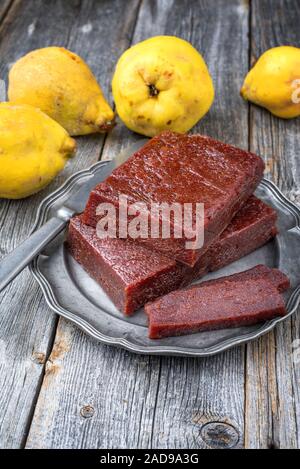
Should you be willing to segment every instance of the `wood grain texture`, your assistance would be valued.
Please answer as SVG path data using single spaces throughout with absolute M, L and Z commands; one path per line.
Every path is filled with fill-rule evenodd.
M 46 373 L 35 411 L 27 442 L 27 448 L 228 448 L 243 447 L 244 433 L 244 348 L 239 348 L 206 360 L 137 356 L 121 350 L 106 347 L 94 342 L 65 320 L 60 319 L 53 349 L 46 366 Z M 157 1 L 150 0 L 142 2 L 133 39 L 135 43 L 151 35 L 160 34 L 176 34 L 189 40 L 203 53 L 212 73 L 217 91 L 214 107 L 195 130 L 210 134 L 246 148 L 248 143 L 248 106 L 239 98 L 239 86 L 248 67 L 248 4 L 241 1 Z M 104 145 L 103 158 L 111 157 L 123 147 L 139 138 L 120 124 L 108 137 Z M 238 69 L 233 69 L 228 63 L 228 57 L 239 63 Z
M 299 393 L 300 373 L 299 364 L 293 362 L 293 342 L 299 339 L 300 320 L 299 313 L 277 327 L 275 331 L 247 346 L 246 410 L 245 427 L 246 447 L 253 448 L 299 448 L 300 444 L 299 428 L 300 424 L 300 404 Z M 263 109 L 251 105 L 251 132 L 250 145 L 252 149 L 265 157 L 267 168 L 267 177 L 273 180 L 291 200 L 300 203 L 300 159 L 299 142 L 300 122 L 299 118 L 287 121 L 276 118 Z M 268 48 L 280 45 L 300 45 L 300 31 L 299 27 L 300 3 L 296 0 L 253 0 L 252 5 L 252 23 L 251 60 L 252 64 Z
M 0 77 L 6 77 L 11 64 L 29 50 L 55 44 L 68 47 L 83 56 L 92 68 L 103 87 L 105 94 L 109 94 L 110 76 L 116 55 L 127 45 L 135 20 L 131 10 L 135 11 L 139 0 L 128 1 L 128 10 L 122 12 L 122 0 L 113 3 L 108 0 L 100 2 L 87 0 L 83 1 L 72 0 L 68 2 L 55 0 L 51 2 L 34 0 L 29 2 L 16 2 L 12 7 L 0 32 Z M 0 297 L 0 344 L 1 348 L 0 399 L 1 410 L 0 423 L 0 447 L 21 447 L 27 436 L 28 428 L 43 375 L 43 369 L 51 348 L 57 321 L 55 316 L 46 306 L 39 288 L 30 276 L 28 272 L 24 272 Z M 0 255 L 4 255 L 26 237 L 34 220 L 37 208 L 41 200 L 56 188 L 71 174 L 98 161 L 105 137 L 100 135 L 78 139 L 77 155 L 66 168 L 46 190 L 35 196 L 23 201 L 0 201 Z
M 8 12 L 13 2 L 13 0 L 2 0 L 0 4 L 0 24 L 3 20 L 4 21 L 5 16 Z

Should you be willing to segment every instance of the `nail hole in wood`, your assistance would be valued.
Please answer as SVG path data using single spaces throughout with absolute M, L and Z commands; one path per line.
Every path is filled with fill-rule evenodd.
M 94 414 L 94 408 L 90 405 L 86 405 L 81 408 L 80 413 L 83 418 L 91 418 Z

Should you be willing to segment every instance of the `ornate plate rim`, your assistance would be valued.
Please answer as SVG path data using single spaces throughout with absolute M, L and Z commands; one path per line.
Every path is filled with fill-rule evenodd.
M 218 344 L 212 346 L 205 349 L 198 350 L 194 348 L 185 348 L 177 346 L 163 346 L 165 345 L 142 346 L 132 343 L 129 339 L 112 337 L 104 334 L 91 325 L 89 322 L 79 317 L 74 313 L 62 307 L 58 302 L 55 296 L 50 283 L 40 270 L 38 264 L 38 255 L 32 262 L 29 267 L 32 274 L 37 281 L 43 293 L 47 304 L 52 311 L 76 324 L 82 330 L 100 342 L 109 345 L 118 346 L 134 353 L 154 355 L 165 355 L 199 357 L 205 357 L 217 354 L 236 346 L 252 341 L 269 332 L 279 323 L 285 320 L 295 312 L 300 302 L 300 285 L 296 287 L 289 299 L 287 304 L 288 314 L 284 317 L 276 318 L 263 324 L 258 330 L 244 334 L 240 336 L 224 340 Z M 63 185 L 43 200 L 38 208 L 36 218 L 31 233 L 44 224 L 50 210 L 55 201 L 71 192 L 73 188 L 74 184 L 94 175 L 98 169 L 112 161 L 106 160 L 97 162 L 89 168 L 78 172 L 69 177 Z M 300 232 L 300 209 L 284 195 L 278 187 L 271 181 L 264 178 L 261 182 L 262 185 L 268 188 L 281 203 L 295 218 L 295 226 L 292 228 Z

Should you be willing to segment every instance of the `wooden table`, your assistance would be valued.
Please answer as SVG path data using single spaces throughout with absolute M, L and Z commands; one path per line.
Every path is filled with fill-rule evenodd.
M 295 315 L 260 340 L 208 359 L 188 359 L 140 356 L 96 343 L 70 323 L 55 316 L 46 305 L 39 288 L 26 270 L 0 296 L 0 446 L 6 448 L 265 448 L 300 448 L 300 395 L 299 390 L 300 364 L 293 360 L 293 342 L 300 339 L 300 315 Z M 150 36 L 161 34 L 177 35 L 190 41 L 204 55 L 214 80 L 216 96 L 212 109 L 194 130 L 258 152 L 266 161 L 266 175 L 276 183 L 292 201 L 300 202 L 300 119 L 285 121 L 272 117 L 268 112 L 244 102 L 239 95 L 239 90 L 249 66 L 268 48 L 284 44 L 300 45 L 300 0 L 194 0 L 122 0 L 22 1 L 0 0 L 0 78 L 6 79 L 10 65 L 29 50 L 51 45 L 62 45 L 81 55 L 92 68 L 104 89 L 106 95 L 111 97 L 110 82 L 116 60 L 130 45 Z M 34 220 L 37 207 L 43 198 L 59 186 L 71 174 L 90 165 L 99 159 L 111 156 L 137 138 L 120 123 L 110 135 L 80 138 L 78 155 L 48 189 L 33 197 L 19 202 L 0 200 L 0 255 L 4 255 L 26 237 Z

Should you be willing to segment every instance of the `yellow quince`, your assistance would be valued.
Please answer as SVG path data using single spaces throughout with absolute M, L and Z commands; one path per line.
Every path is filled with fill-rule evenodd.
M 254 66 L 247 75 L 241 90 L 241 94 L 243 98 L 267 109 L 273 114 L 282 118 L 292 118 L 300 115 L 300 48 L 289 46 L 281 46 L 267 50 L 258 60 Z
M 0 103 L 0 198 L 18 199 L 27 197 L 39 191 L 51 182 L 56 175 L 63 169 L 68 159 L 75 151 L 76 143 L 59 124 L 38 109 L 28 105 L 13 105 L 9 103 Z
M 65 128 L 70 135 L 83 135 L 98 132 L 104 132 L 109 130 L 113 127 L 114 113 L 104 97 L 101 89 L 88 65 L 76 54 L 61 47 L 48 47 L 32 51 L 17 61 L 10 70 L 8 94 L 9 101 L 18 104 L 29 104 L 39 108 Z
M 184 133 L 190 129 L 207 113 L 214 99 L 214 90 L 212 80 L 204 60 L 197 50 L 188 42 L 177 37 L 169 36 L 156 36 L 139 43 L 127 50 L 120 58 L 116 67 L 112 82 L 112 91 L 118 114 L 128 128 L 141 134 L 151 137 L 167 129 Z

